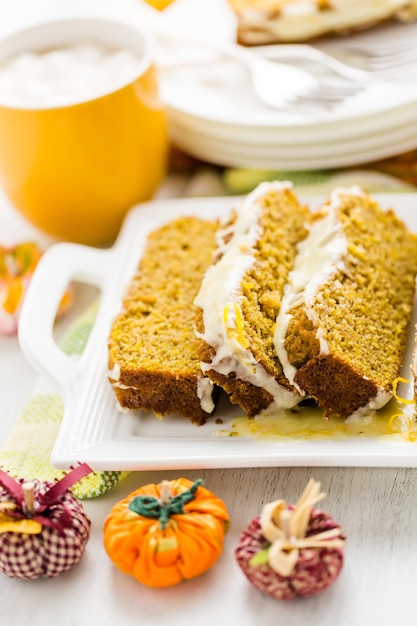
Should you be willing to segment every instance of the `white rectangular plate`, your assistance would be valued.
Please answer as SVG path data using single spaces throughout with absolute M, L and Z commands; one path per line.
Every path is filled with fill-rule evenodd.
M 191 214 L 210 219 L 227 213 L 236 199 L 228 197 L 215 198 L 166 200 L 147 203 L 131 210 L 115 245 L 110 250 L 97 250 L 71 244 L 57 244 L 45 253 L 30 286 L 21 318 L 20 341 L 27 358 L 41 371 L 57 383 L 62 394 L 65 408 L 61 427 L 50 459 L 54 466 L 65 468 L 77 462 L 87 462 L 96 470 L 137 470 L 280 466 L 356 466 L 417 467 L 417 444 L 400 437 L 356 437 L 337 439 L 292 438 L 239 436 L 232 424 L 242 412 L 224 398 L 213 417 L 203 426 L 196 426 L 180 416 L 168 416 L 159 421 L 152 415 L 139 411 L 121 412 L 117 408 L 113 392 L 107 378 L 107 339 L 112 321 L 119 310 L 123 293 L 138 263 L 148 233 L 163 223 L 181 215 Z M 52 326 L 57 304 L 69 280 L 79 280 L 96 285 L 101 289 L 100 307 L 83 356 L 77 363 L 64 356 L 56 346 L 52 337 Z M 392 207 L 413 231 L 417 231 L 417 194 L 373 194 L 384 208 Z M 405 362 L 404 375 L 408 377 L 413 345 L 413 319 Z M 323 198 L 306 198 L 312 207 L 317 206 Z M 218 436 L 223 433 L 234 432 L 234 436 Z M 309 408 L 302 411 L 308 416 Z M 411 391 L 405 388 L 403 395 Z

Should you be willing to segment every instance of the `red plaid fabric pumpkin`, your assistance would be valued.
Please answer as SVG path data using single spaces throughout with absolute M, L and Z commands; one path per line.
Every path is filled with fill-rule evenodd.
M 89 536 L 91 523 L 81 504 L 68 489 L 49 502 L 47 496 L 59 483 L 33 481 L 33 494 L 35 505 L 33 512 L 29 513 L 18 499 L 11 498 L 9 489 L 0 487 L 0 571 L 12 578 L 33 579 L 44 577 L 54 577 L 69 569 L 78 563 L 83 555 Z M 36 507 L 37 503 L 42 503 L 44 495 L 46 504 Z M 24 481 L 16 481 L 16 483 L 22 485 Z
M 311 478 L 296 506 L 289 505 L 282 499 L 265 505 L 260 515 L 250 521 L 249 525 L 241 534 L 240 540 L 235 552 L 236 561 L 249 582 L 260 591 L 278 600 L 287 600 L 300 596 L 313 596 L 328 588 L 337 578 L 342 568 L 344 557 L 343 551 L 345 538 L 340 525 L 326 512 L 316 509 L 313 505 L 324 498 L 325 494 L 320 491 L 320 483 Z

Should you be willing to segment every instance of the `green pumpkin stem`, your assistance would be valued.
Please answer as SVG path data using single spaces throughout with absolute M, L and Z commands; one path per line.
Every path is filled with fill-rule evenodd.
M 173 497 L 169 492 L 169 482 L 165 480 L 162 484 L 161 495 L 159 499 L 147 495 L 137 496 L 131 500 L 128 506 L 129 509 L 139 515 L 150 518 L 158 519 L 161 525 L 162 530 L 165 530 L 169 517 L 175 514 L 184 514 L 183 507 L 194 499 L 198 488 L 202 483 L 202 479 L 199 479 L 186 491 Z

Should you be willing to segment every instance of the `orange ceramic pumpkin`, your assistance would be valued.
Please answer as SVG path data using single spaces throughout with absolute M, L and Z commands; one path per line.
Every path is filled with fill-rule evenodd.
M 201 479 L 194 483 L 184 478 L 157 484 L 150 484 L 139 488 L 114 506 L 104 523 L 104 546 L 109 557 L 120 570 L 127 574 L 131 575 L 143 584 L 153 587 L 164 587 L 176 584 L 183 580 L 198 576 L 210 568 L 218 559 L 222 552 L 224 537 L 230 523 L 229 516 L 224 502 L 201 485 Z

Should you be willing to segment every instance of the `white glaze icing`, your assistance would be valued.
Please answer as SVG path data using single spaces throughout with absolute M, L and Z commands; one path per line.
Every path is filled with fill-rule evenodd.
M 118 363 L 115 363 L 112 369 L 108 370 L 108 377 L 113 381 L 118 381 L 120 378 L 121 371 L 120 366 Z
M 115 382 L 113 383 L 112 384 L 113 388 L 124 389 L 122 390 L 130 389 L 134 389 L 134 390 L 138 389 L 138 387 L 133 385 L 127 385 L 119 382 Z
M 260 201 L 266 194 L 292 188 L 292 183 L 275 181 L 262 183 L 250 194 L 246 197 L 236 209 L 236 220 L 232 227 L 225 227 L 219 234 L 221 259 L 209 268 L 205 275 L 198 295 L 195 300 L 195 304 L 202 309 L 205 331 L 198 336 L 215 349 L 215 355 L 210 363 L 201 363 L 203 373 L 212 370 L 227 376 L 233 372 L 241 380 L 262 388 L 271 394 L 273 401 L 267 411 L 279 408 L 289 408 L 296 405 L 300 399 L 299 395 L 285 388 L 276 381 L 254 357 L 249 347 L 244 345 L 239 334 L 239 322 L 237 318 L 241 303 L 240 284 L 245 274 L 253 266 L 255 246 L 260 236 L 259 220 L 261 213 Z M 225 241 L 225 235 L 231 235 L 230 239 Z
M 208 413 L 212 413 L 215 407 L 213 400 L 213 384 L 211 380 L 207 377 L 199 377 L 197 383 L 197 396 L 200 401 L 200 405 L 203 410 Z
M 356 186 L 349 188 L 338 188 L 333 191 L 330 198 L 327 214 L 314 222 L 306 239 L 299 243 L 293 270 L 290 272 L 287 284 L 284 291 L 280 312 L 277 318 L 274 336 L 275 349 L 282 364 L 285 375 L 294 387 L 304 394 L 295 381 L 295 377 L 297 370 L 289 361 L 285 345 L 287 330 L 292 316 L 291 311 L 297 306 L 304 304 L 307 317 L 311 320 L 316 329 L 316 337 L 319 341 L 320 349 L 320 355 L 326 355 L 330 352 L 324 329 L 320 325 L 320 321 L 315 312 L 313 302 L 319 288 L 331 280 L 334 275 L 341 270 L 345 270 L 345 260 L 348 250 L 348 245 L 341 223 L 337 217 L 337 213 L 341 197 L 347 195 L 365 196 L 363 190 Z M 369 415 L 383 406 L 389 401 L 393 394 L 380 387 L 376 395 L 364 406 L 355 411 L 350 417 L 354 419 L 359 419 Z
M 361 421 L 365 420 L 365 423 L 369 423 L 372 419 L 375 412 L 387 404 L 392 397 L 392 393 L 388 392 L 382 388 L 379 388 L 377 393 L 375 397 L 370 400 L 365 406 L 359 408 L 346 419 L 350 421 L 348 422 Z
M 291 310 L 304 303 L 307 315 L 319 330 L 317 332 L 321 354 L 328 354 L 329 350 L 324 331 L 320 327 L 311 304 L 320 286 L 328 282 L 335 273 L 344 266 L 344 261 L 347 251 L 347 242 L 340 222 L 337 217 L 337 198 L 342 190 L 335 190 L 332 195 L 327 215 L 314 222 L 307 237 L 298 244 L 296 257 L 293 269 L 290 273 L 285 287 L 279 315 L 276 322 L 274 337 L 275 349 L 282 364 L 285 376 L 302 393 L 302 391 L 295 382 L 296 368 L 290 364 L 285 346 L 285 340 L 289 323 L 292 317 Z

